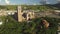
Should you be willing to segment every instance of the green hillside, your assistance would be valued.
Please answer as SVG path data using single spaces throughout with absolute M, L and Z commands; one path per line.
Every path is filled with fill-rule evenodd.
M 20 23 L 22 22 L 18 22 L 15 20 L 10 16 L 9 15 L 7 19 L 7 17 L 3 17 L 1 18 L 0 16 L 1 19 L 5 22 L 1 25 L 0 26 L 0 34 L 56 34 L 57 30 L 57 26 L 60 21 L 60 19 L 59 18 L 55 18 L 45 17 L 43 18 L 46 19 L 50 24 L 50 25 L 48 29 L 45 29 L 41 23 L 41 18 L 32 19 L 32 22 L 26 23 L 28 22 L 24 22 Z M 8 19 L 8 22 L 5 20 Z M 41 27 L 42 25 L 42 29 Z M 3 18 L 4 18 L 4 19 L 3 20 Z
M 39 5 L 22 5 L 22 7 L 28 7 L 25 9 L 29 9 L 38 10 L 44 10 L 51 9 L 47 6 Z M 5 6 L 0 6 L 0 9 L 12 10 L 16 10 L 17 9 L 17 5 L 7 5 Z
M 58 8 L 59 5 L 55 5 L 57 4 L 53 5 L 22 5 L 23 10 L 29 10 L 27 9 L 37 10 L 41 10 L 39 11 L 45 10 L 49 10 L 47 9 L 54 10 L 60 10 L 59 6 Z M 17 10 L 18 5 L 3 5 L 5 6 L 0 5 L 0 9 L 11 10 Z M 25 7 L 27 8 L 24 8 Z

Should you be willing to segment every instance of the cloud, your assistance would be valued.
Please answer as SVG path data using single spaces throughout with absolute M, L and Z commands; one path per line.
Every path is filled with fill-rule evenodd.
M 50 2 L 46 2 L 46 4 L 50 4 Z
M 1 0 L 0 1 L 1 3 Z
M 56 0 L 59 1 L 60 1 L 60 0 Z
M 60 0 L 56 0 L 58 4 L 59 2 L 60 4 Z
M 9 0 L 5 0 L 6 4 L 10 4 L 10 1 Z
M 60 1 L 60 0 L 56 0 L 59 1 Z

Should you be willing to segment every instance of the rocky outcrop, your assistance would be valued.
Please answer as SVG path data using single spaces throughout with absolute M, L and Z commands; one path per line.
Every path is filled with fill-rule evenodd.
M 48 28 L 49 26 L 49 22 L 47 20 L 43 19 L 42 22 L 45 28 Z

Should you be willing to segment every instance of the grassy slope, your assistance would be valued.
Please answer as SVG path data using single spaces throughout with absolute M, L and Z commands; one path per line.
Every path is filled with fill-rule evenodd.
M 57 29 L 57 25 L 59 21 L 60 23 L 60 19 L 54 18 L 44 17 L 44 19 L 46 19 L 51 25 L 48 29 L 40 28 L 42 26 L 41 22 L 41 18 L 37 18 L 32 20 L 33 21 L 29 23 L 25 22 L 20 23 L 16 21 L 10 16 L 8 16 L 8 18 L 6 17 L 4 18 L 9 20 L 8 22 L 5 21 L 3 25 L 0 26 L 0 34 L 52 34 L 56 34 Z M 47 33 L 47 32 L 48 32 L 49 33 Z

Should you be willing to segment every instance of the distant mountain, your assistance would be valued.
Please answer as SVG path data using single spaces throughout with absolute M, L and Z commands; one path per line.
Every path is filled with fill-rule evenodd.
M 58 3 L 51 5 L 52 4 L 46 5 L 52 9 L 59 10 L 60 10 L 60 3 Z
M 60 8 L 60 3 L 56 3 L 56 4 L 53 5 L 55 6 L 59 6 Z
M 60 3 L 56 3 L 58 4 L 55 4 L 52 6 L 56 7 L 60 9 Z

